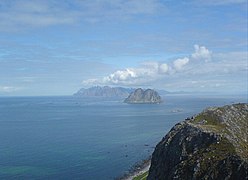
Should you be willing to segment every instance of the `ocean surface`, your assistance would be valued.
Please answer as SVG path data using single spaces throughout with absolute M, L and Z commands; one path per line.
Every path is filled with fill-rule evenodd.
M 63 179 L 110 180 L 127 173 L 134 164 L 149 157 L 152 153 L 156 145 L 162 138 L 176 123 L 201 111 L 205 108 L 211 106 L 217 106 L 239 102 L 247 102 L 246 97 L 209 97 L 207 98 L 187 96 L 164 96 L 164 103 L 160 104 L 138 105 L 125 104 L 118 100 L 94 99 L 78 98 L 70 96 L 66 97 L 0 97 L 0 179 Z

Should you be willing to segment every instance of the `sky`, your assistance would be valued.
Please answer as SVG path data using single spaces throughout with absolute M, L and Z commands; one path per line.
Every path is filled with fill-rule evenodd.
M 136 0 L 6 0 L 0 0 L 0 96 L 36 96 L 59 95 L 71 95 L 79 89 L 99 85 L 152 88 L 170 91 L 180 91 L 210 93 L 247 94 L 248 83 L 247 14 L 247 0 L 241 0 Z

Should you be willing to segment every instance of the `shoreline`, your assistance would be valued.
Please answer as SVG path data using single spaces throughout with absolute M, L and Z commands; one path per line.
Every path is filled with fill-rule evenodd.
M 149 171 L 149 169 L 151 164 L 149 161 L 149 164 L 148 164 L 143 168 L 135 172 L 128 177 L 127 177 L 124 179 L 122 180 L 131 180 L 136 177 L 145 173 L 148 171 Z
M 131 180 L 135 177 L 140 175 L 148 171 L 150 167 L 151 163 L 151 157 L 147 158 L 149 159 L 144 160 L 137 164 L 132 167 L 127 174 L 124 174 L 124 175 L 120 177 L 115 179 L 116 180 Z

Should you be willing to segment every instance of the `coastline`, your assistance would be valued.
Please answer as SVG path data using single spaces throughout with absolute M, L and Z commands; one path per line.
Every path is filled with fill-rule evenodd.
M 123 175 L 123 176 L 120 177 L 115 179 L 116 180 L 131 180 L 136 177 L 148 171 L 149 171 L 149 170 L 151 163 L 151 157 L 150 157 L 147 159 L 142 161 L 136 165 L 135 165 L 130 169 L 128 173 Z
M 148 170 L 149 172 L 150 165 L 150 161 L 149 164 L 148 164 L 143 168 L 133 173 L 133 174 L 123 180 L 134 180 L 132 179 L 147 172 Z

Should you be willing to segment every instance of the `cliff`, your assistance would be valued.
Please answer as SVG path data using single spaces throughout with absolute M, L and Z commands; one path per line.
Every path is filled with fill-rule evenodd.
M 152 180 L 189 179 L 216 179 L 220 180 L 229 179 L 248 179 L 247 173 L 248 167 L 248 145 L 247 141 L 248 133 L 248 104 L 236 104 L 227 106 L 215 108 L 210 108 L 204 111 L 195 117 L 189 118 L 173 127 L 170 131 L 159 143 L 156 147 L 152 156 L 151 165 L 147 179 Z
M 150 89 L 144 90 L 140 88 L 138 88 L 127 97 L 124 101 L 125 103 L 136 104 L 157 104 L 162 102 L 162 100 L 158 93 L 155 91 Z
M 83 88 L 78 91 L 78 92 L 74 94 L 74 96 L 83 97 L 107 97 L 120 98 L 124 98 L 128 96 L 128 95 L 134 90 L 130 88 L 116 87 L 102 86 L 104 87 L 99 86 L 95 86 L 87 89 Z

